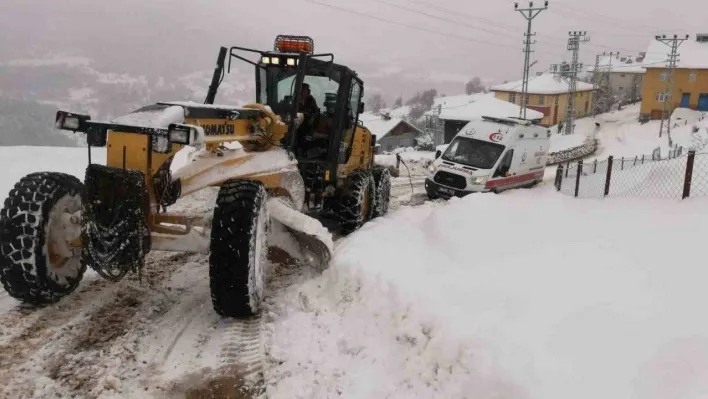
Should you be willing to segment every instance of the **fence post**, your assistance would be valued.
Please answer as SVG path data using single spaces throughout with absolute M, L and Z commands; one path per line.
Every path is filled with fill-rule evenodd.
M 558 191 L 560 191 L 562 186 L 563 173 L 563 169 L 564 169 L 562 164 L 563 163 L 559 164 L 557 168 L 555 182 L 557 192 Z
M 636 165 L 638 159 L 638 156 L 635 156 L 635 160 L 634 161 L 633 166 L 637 166 Z
M 622 156 L 621 161 L 621 170 L 625 169 L 624 168 L 624 159 Z
M 570 161 L 567 161 L 567 163 L 565 171 L 565 176 L 567 179 L 568 175 L 568 172 L 570 168 Z
M 582 173 L 583 160 L 579 160 L 578 162 L 576 178 L 576 183 L 574 196 L 578 198 L 579 193 L 579 189 L 580 177 Z
M 609 195 L 610 187 L 611 177 L 613 166 L 613 156 L 609 156 L 608 161 L 606 178 L 604 192 L 604 196 L 608 196 Z
M 646 156 L 643 155 L 641 161 L 642 166 L 644 163 L 644 157 Z
M 690 195 L 691 184 L 692 178 L 692 174 L 694 163 L 695 155 L 695 151 L 691 150 L 688 154 L 687 159 L 686 172 L 685 176 L 683 194 L 682 199 L 688 198 Z
M 594 169 L 593 173 L 594 175 L 597 171 L 597 167 L 598 161 L 599 160 L 595 159 L 594 164 Z

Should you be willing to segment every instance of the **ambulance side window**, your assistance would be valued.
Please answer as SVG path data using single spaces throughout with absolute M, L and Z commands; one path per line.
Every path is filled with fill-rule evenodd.
M 495 172 L 493 177 L 503 177 L 510 169 L 513 158 L 513 154 L 514 150 L 510 149 L 505 155 L 502 160 L 499 166 Z

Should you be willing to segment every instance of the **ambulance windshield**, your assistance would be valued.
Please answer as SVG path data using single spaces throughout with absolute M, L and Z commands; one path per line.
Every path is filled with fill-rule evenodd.
M 457 136 L 452 142 L 442 156 L 443 160 L 454 162 L 481 169 L 492 169 L 504 150 L 505 146 L 498 144 L 482 141 L 475 139 Z

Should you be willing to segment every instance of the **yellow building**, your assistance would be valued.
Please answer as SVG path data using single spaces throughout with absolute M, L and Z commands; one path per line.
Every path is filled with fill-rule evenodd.
M 708 34 L 698 34 L 695 39 L 691 38 L 681 44 L 678 50 L 680 55 L 678 63 L 673 75 L 673 92 L 666 96 L 666 81 L 668 77 L 668 69 L 664 66 L 671 48 L 659 41 L 654 41 L 650 44 L 645 62 L 647 70 L 644 81 L 641 109 L 642 118 L 660 119 L 666 100 L 669 104 L 669 112 L 673 111 L 676 107 L 689 108 L 702 111 L 708 111 Z
M 541 112 L 544 116 L 540 125 L 547 126 L 557 125 L 560 121 L 565 121 L 568 98 L 568 84 L 566 80 L 551 74 L 541 74 L 530 78 L 528 89 L 528 99 L 527 104 L 528 108 Z M 580 118 L 590 115 L 592 111 L 592 101 L 593 85 L 578 81 L 575 102 L 575 117 Z M 496 98 L 521 105 L 522 81 L 516 81 L 492 87 L 490 90 L 495 93 Z

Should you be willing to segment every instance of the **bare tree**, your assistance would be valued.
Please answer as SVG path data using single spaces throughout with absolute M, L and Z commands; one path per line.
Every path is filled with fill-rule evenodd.
M 378 93 L 376 93 L 371 96 L 368 100 L 368 108 L 375 112 L 377 112 L 381 110 L 382 109 L 386 108 L 386 103 L 382 95 Z
M 474 77 L 473 79 L 466 83 L 465 87 L 466 93 L 467 94 L 469 95 L 479 93 L 485 93 L 486 89 L 483 84 L 480 78 L 478 77 Z
M 409 116 L 411 120 L 416 121 L 423 116 L 425 112 L 431 109 L 434 104 L 434 101 L 438 93 L 436 89 L 430 89 L 416 94 L 406 102 L 406 106 L 407 105 L 411 106 L 411 110 Z

